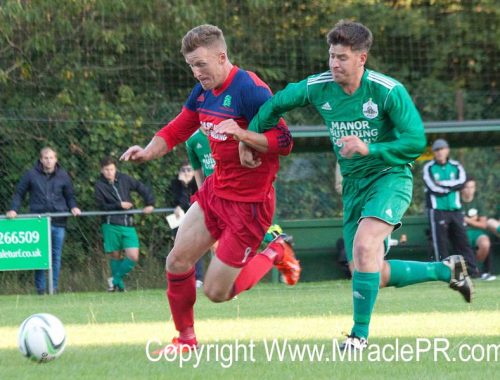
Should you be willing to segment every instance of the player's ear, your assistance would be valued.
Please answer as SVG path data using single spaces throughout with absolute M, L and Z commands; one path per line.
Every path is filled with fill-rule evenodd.
M 359 62 L 360 66 L 364 66 L 367 60 L 368 54 L 366 51 L 362 51 L 359 56 Z
M 222 64 L 226 62 L 227 58 L 227 56 L 226 52 L 222 52 L 224 51 L 220 52 L 219 53 L 219 58 L 218 60 L 219 64 Z

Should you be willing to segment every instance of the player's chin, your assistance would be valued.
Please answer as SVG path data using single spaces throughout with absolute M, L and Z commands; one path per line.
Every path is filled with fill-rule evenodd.
M 213 89 L 214 87 L 211 83 L 207 81 L 208 82 L 201 81 L 199 82 L 203 89 L 203 90 L 208 91 Z

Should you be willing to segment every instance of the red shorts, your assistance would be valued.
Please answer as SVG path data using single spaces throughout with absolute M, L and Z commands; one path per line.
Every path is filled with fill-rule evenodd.
M 215 255 L 224 263 L 232 267 L 239 268 L 243 267 L 256 252 L 260 245 L 267 230 L 272 223 L 275 205 L 274 187 L 271 189 L 265 202 L 241 202 L 224 199 L 214 195 L 212 176 L 208 176 L 199 191 L 191 198 L 192 202 L 197 201 L 204 213 L 206 227 L 212 236 L 219 242 Z

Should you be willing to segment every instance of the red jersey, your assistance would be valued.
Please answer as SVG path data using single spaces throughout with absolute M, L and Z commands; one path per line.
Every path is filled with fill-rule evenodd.
M 279 155 L 286 155 L 290 153 L 293 144 L 291 135 L 283 119 L 280 120 L 277 126 L 264 133 L 268 142 L 268 152 L 260 155 L 262 163 L 259 167 L 251 169 L 243 167 L 240 162 L 238 147 L 239 143 L 230 136 L 216 133 L 212 128 L 227 119 L 234 119 L 242 129 L 247 129 L 250 122 L 261 106 L 272 94 L 268 86 L 253 73 L 234 67 L 221 87 L 213 90 L 204 90 L 199 83 L 193 89 L 180 114 L 158 132 L 156 136 L 163 138 L 170 150 L 176 145 L 185 141 L 201 126 L 207 131 L 213 158 L 216 163 L 214 173 L 214 191 L 217 196 L 230 200 L 244 202 L 263 202 L 268 195 L 279 169 Z

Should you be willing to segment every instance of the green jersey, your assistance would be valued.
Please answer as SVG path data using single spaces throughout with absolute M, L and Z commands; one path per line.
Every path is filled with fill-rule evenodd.
M 201 168 L 205 176 L 206 177 L 212 174 L 214 170 L 215 164 L 215 160 L 213 159 L 209 143 L 207 136 L 198 129 L 186 142 L 186 147 L 188 155 L 189 160 L 194 170 L 200 169 Z
M 479 218 L 484 216 L 483 211 L 479 203 L 475 197 L 472 201 L 468 202 L 462 200 L 461 204 L 462 206 L 462 212 L 463 210 L 465 216 L 472 218 L 478 217 Z M 481 231 L 483 230 L 475 227 L 467 226 L 468 229 Z
M 261 132 L 272 128 L 284 113 L 298 107 L 313 105 L 322 117 L 327 128 L 344 177 L 362 178 L 396 166 L 408 164 L 418 157 L 425 147 L 426 143 L 423 124 L 419 114 L 408 93 L 402 84 L 389 77 L 370 70 L 365 70 L 359 88 L 351 95 L 346 94 L 334 80 L 330 71 L 311 76 L 301 82 L 288 84 L 286 88 L 278 92 L 260 108 L 259 112 L 253 119 L 249 127 L 252 131 Z M 355 135 L 368 145 L 369 152 L 367 156 L 356 155 L 350 159 L 343 158 L 339 153 L 342 147 L 339 139 L 351 135 Z
M 446 211 L 459 211 L 462 207 L 461 202 L 460 191 L 464 185 L 466 180 L 466 173 L 462 165 L 457 161 L 448 158 L 447 163 L 440 164 L 434 160 L 432 160 L 425 164 L 423 168 L 423 178 L 425 186 L 427 208 L 432 209 Z

